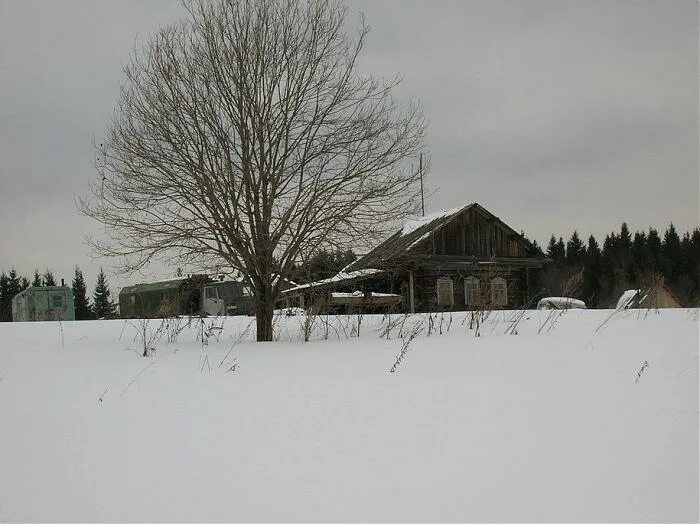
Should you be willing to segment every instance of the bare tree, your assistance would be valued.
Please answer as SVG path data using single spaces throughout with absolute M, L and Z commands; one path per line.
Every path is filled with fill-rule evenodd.
M 387 81 L 358 73 L 357 60 L 369 30 L 362 17 L 356 37 L 346 35 L 347 8 L 333 0 L 214 0 L 194 0 L 185 4 L 188 15 L 182 22 L 160 29 L 124 68 L 125 82 L 99 154 L 99 180 L 91 186 L 92 195 L 77 202 L 81 211 L 105 226 L 103 239 L 88 239 L 100 255 L 119 257 L 124 272 L 137 270 L 156 258 L 201 269 L 225 266 L 245 273 L 255 296 L 258 341 L 272 340 L 272 311 L 286 276 L 300 255 L 325 247 L 344 247 L 384 236 L 391 219 L 399 219 L 416 209 L 419 174 L 405 165 L 422 147 L 426 122 L 416 102 L 400 109 L 390 95 L 400 78 Z

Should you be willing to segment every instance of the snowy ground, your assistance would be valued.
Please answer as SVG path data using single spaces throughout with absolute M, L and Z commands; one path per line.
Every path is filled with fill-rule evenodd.
M 698 519 L 698 311 L 623 312 L 595 332 L 611 311 L 571 311 L 546 321 L 549 311 L 529 311 L 514 335 L 505 335 L 514 312 L 491 314 L 477 339 L 460 316 L 437 318 L 429 337 L 426 317 L 409 317 L 403 335 L 421 320 L 424 328 L 393 373 L 388 373 L 403 345 L 396 327 L 388 340 L 378 336 L 382 317 L 364 317 L 357 339 L 356 318 L 336 317 L 325 341 L 323 325 L 317 326 L 309 343 L 300 342 L 303 317 L 281 318 L 277 325 L 278 343 L 250 343 L 249 318 L 226 318 L 223 331 L 203 348 L 192 325 L 170 344 L 163 335 L 153 356 L 142 358 L 134 326 L 121 321 L 72 322 L 58 323 L 0 324 L 0 521 L 66 520 L 71 521 L 363 520 L 580 521 L 693 521 Z

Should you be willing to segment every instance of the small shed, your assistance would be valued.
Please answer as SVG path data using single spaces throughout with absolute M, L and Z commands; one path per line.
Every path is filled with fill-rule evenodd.
M 13 321 L 36 321 L 75 320 L 74 300 L 72 289 L 68 286 L 32 286 L 17 294 L 12 300 L 12 307 Z

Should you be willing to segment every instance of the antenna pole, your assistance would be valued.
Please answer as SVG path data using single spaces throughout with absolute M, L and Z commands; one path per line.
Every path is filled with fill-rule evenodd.
M 424 190 L 423 179 L 423 168 L 422 153 L 420 153 L 419 158 L 419 168 L 420 178 L 421 196 L 422 216 L 425 216 Z

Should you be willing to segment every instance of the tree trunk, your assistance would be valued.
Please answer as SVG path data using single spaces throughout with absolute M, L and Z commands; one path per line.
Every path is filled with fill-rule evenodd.
M 255 297 L 256 301 L 255 311 L 256 319 L 256 339 L 258 342 L 273 341 L 273 321 L 274 299 L 271 287 L 270 288 L 258 290 Z

